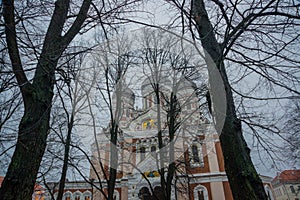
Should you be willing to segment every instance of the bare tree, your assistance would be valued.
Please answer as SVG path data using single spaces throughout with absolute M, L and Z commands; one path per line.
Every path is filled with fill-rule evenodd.
M 15 122 L 19 120 L 21 110 L 21 106 L 22 102 L 20 93 L 13 78 L 12 72 L 11 72 L 7 63 L 2 63 L 0 67 L 1 74 L 0 77 L 0 93 L 1 97 L 0 102 L 0 149 L 0 155 L 1 159 L 0 164 L 3 173 L 5 172 L 4 169 L 6 169 L 9 161 L 10 155 L 9 157 L 11 151 L 14 147 L 14 143 L 16 139 L 15 129 L 13 125 L 17 125 Z
M 174 141 L 178 133 L 182 121 L 178 118 L 181 112 L 181 106 L 185 106 L 179 104 L 178 88 L 184 81 L 179 79 L 186 79 L 181 71 L 175 68 L 179 68 L 183 70 L 187 70 L 188 62 L 179 56 L 179 54 L 172 55 L 172 51 L 176 45 L 171 42 L 175 38 L 168 38 L 158 31 L 154 31 L 150 29 L 145 29 L 142 38 L 144 45 L 141 51 L 141 57 L 145 66 L 144 67 L 145 77 L 153 91 L 149 96 L 152 96 L 152 103 L 155 104 L 156 108 L 157 132 L 158 146 L 160 150 L 159 155 L 159 164 L 160 182 L 162 190 L 162 194 L 157 194 L 153 193 L 156 198 L 160 195 L 165 199 L 171 199 L 173 180 L 176 169 L 174 150 L 175 152 Z M 163 131 L 167 131 L 168 143 L 164 142 L 165 134 L 163 137 Z M 163 112 L 167 114 L 167 119 L 163 119 Z M 168 86 L 170 91 L 165 91 Z M 166 169 L 164 163 L 168 163 Z M 152 73 L 147 74 L 147 70 Z M 170 80 L 166 77 L 171 77 L 171 80 Z M 169 67 L 166 65 L 172 65 Z
M 197 77 L 199 71 L 197 67 L 202 64 L 198 54 L 194 55 L 191 46 L 182 43 L 181 38 L 175 37 L 166 32 L 145 28 L 140 34 L 136 36 L 138 43 L 134 54 L 137 58 L 133 64 L 136 69 L 138 78 L 133 81 L 136 87 L 142 87 L 143 108 L 138 115 L 131 120 L 136 120 L 140 117 L 149 117 L 147 113 L 155 113 L 149 122 L 145 121 L 143 125 L 145 134 L 153 128 L 157 131 L 155 136 L 158 144 L 159 152 L 145 152 L 142 148 L 135 150 L 141 154 L 145 154 L 144 159 L 154 156 L 156 159 L 156 167 L 160 177 L 160 189 L 153 188 L 149 180 L 152 176 L 145 175 L 146 171 L 141 171 L 137 162 L 135 167 L 147 181 L 153 194 L 150 198 L 157 199 L 171 199 L 176 195 L 173 192 L 176 186 L 174 178 L 177 172 L 181 174 L 183 169 L 187 164 L 183 154 L 184 151 L 182 134 L 189 127 L 198 127 L 194 122 L 201 123 L 201 108 L 196 106 L 199 102 L 196 92 L 202 90 L 192 81 L 193 77 L 197 82 L 204 81 Z M 139 198 L 147 198 L 148 193 L 145 191 L 140 191 Z M 137 82 L 143 82 L 139 85 Z
M 242 131 L 242 123 L 251 127 L 264 129 L 276 133 L 277 129 L 254 120 L 247 114 L 243 119 L 242 115 L 248 113 L 244 102 L 248 100 L 278 100 L 299 95 L 298 87 L 299 81 L 297 77 L 299 61 L 299 50 L 297 46 L 299 42 L 299 3 L 293 0 L 287 1 L 264 0 L 246 1 L 220 1 L 214 0 L 210 2 L 201 0 L 185 1 L 167 1 L 180 10 L 180 22 L 184 35 L 189 30 L 189 37 L 196 41 L 200 41 L 206 52 L 206 59 L 208 67 L 212 104 L 215 111 L 218 104 L 215 80 L 211 63 L 216 66 L 224 84 L 227 102 L 227 110 L 224 127 L 221 133 L 221 140 L 227 173 L 235 199 L 266 199 L 261 182 L 251 161 L 249 149 L 244 139 Z M 32 1 L 13 1 L 3 0 L 3 15 L 5 23 L 5 30 L 6 44 L 9 53 L 12 69 L 22 96 L 24 107 L 24 114 L 19 126 L 16 148 L 0 191 L 1 199 L 30 199 L 37 173 L 46 145 L 46 139 L 49 132 L 49 122 L 55 81 L 54 77 L 59 59 L 64 52 L 66 48 L 78 33 L 84 33 L 99 23 L 109 26 L 114 23 L 114 13 L 127 13 L 122 7 L 131 3 L 126 1 L 119 4 L 114 1 L 107 3 L 101 1 L 99 9 L 96 3 L 86 0 L 82 3 L 59 0 L 54 3 L 47 1 L 40 2 Z M 241 83 L 253 74 L 259 80 L 258 89 L 262 86 L 268 86 L 270 93 L 264 96 L 259 95 L 241 91 L 234 83 Z M 237 107 L 236 94 L 240 97 L 242 106 Z M 237 75 L 237 79 L 232 82 L 230 75 Z M 116 141 L 116 134 L 111 134 L 112 142 Z M 88 13 L 91 4 L 95 12 Z M 245 109 L 246 113 L 240 113 L 239 107 Z M 229 67 L 236 69 L 228 72 Z M 217 127 L 220 122 L 217 116 Z M 174 20 L 169 26 L 176 24 Z M 15 193 L 16 189 L 23 192 Z M 45 21 L 50 25 L 45 27 Z
M 161 31 L 149 29 L 145 29 L 142 40 L 144 45 L 142 51 L 142 55 L 144 66 L 143 71 L 147 81 L 149 82 L 150 92 L 149 96 L 151 96 L 156 109 L 157 131 L 158 145 L 160 149 L 159 156 L 159 168 L 161 191 L 152 191 L 154 195 L 157 199 L 172 199 L 177 196 L 180 192 L 186 192 L 190 193 L 189 184 L 178 184 L 178 176 L 185 177 L 189 180 L 192 176 L 188 169 L 192 162 L 201 162 L 204 155 L 198 155 L 199 157 L 193 159 L 193 155 L 187 155 L 189 149 L 193 146 L 185 141 L 188 138 L 199 144 L 200 148 L 206 146 L 209 141 L 209 132 L 202 133 L 194 131 L 208 122 L 203 115 L 208 106 L 202 103 L 207 91 L 205 86 L 207 81 L 200 67 L 205 63 L 196 50 L 191 46 L 179 37 L 173 35 L 166 31 Z M 206 150 L 209 151 L 208 145 Z M 144 98 L 148 99 L 148 96 Z
M 89 30 L 100 22 L 104 26 L 104 20 L 108 23 L 112 23 L 114 15 L 120 14 L 121 10 L 125 12 L 123 8 L 133 2 L 127 1 L 116 3 L 102 1 L 96 6 L 91 0 L 87 0 L 80 2 L 59 0 L 54 2 L 42 1 L 44 2 L 28 1 L 17 2 L 11 1 L 3 1 L 3 14 L 5 25 L 6 46 L 7 46 L 12 67 L 18 85 L 21 92 L 24 106 L 24 113 L 21 121 L 19 125 L 17 144 L 0 191 L 0 199 L 31 199 L 33 188 L 36 180 L 39 167 L 45 150 L 47 138 L 49 131 L 49 124 L 55 80 L 55 73 L 58 62 L 67 47 L 78 33 L 84 33 Z M 89 14 L 89 11 L 92 3 L 95 12 Z
M 5 45 L 4 28 L 2 28 L 3 24 L 3 20 L 1 17 L 0 21 L 1 25 L 0 34 L 0 47 L 1 45 L 0 54 L 0 96 L 1 94 L 0 103 L 0 148 L 0 152 L 1 159 L 0 164 L 4 174 L 9 159 L 9 155 L 11 150 L 14 146 L 14 142 L 16 139 L 15 129 L 12 127 L 15 126 L 14 121 L 18 121 L 19 114 L 21 111 L 21 106 L 22 102 L 20 93 L 15 80 L 14 81 L 14 76 L 10 67 L 8 56 L 8 51 Z M 2 14 L 2 5 L 0 11 Z
M 120 122 L 125 114 L 123 109 L 128 109 L 123 97 L 127 95 L 127 86 L 124 79 L 128 68 L 130 67 L 132 58 L 127 51 L 130 49 L 130 44 L 123 38 L 124 40 L 113 38 L 110 40 L 106 40 L 105 44 L 95 50 L 92 54 L 92 62 L 95 66 L 95 70 L 100 70 L 101 72 L 98 77 L 97 88 L 95 92 L 99 95 L 98 101 L 92 98 L 91 101 L 96 103 L 98 112 L 107 113 L 103 115 L 108 116 L 105 120 L 104 124 L 96 126 L 104 126 L 99 138 L 95 128 L 94 135 L 95 142 L 93 150 L 94 156 L 91 165 L 91 176 L 101 183 L 102 182 L 106 182 L 107 186 L 106 190 L 101 186 L 98 188 L 102 196 L 106 199 L 113 199 L 115 195 L 114 192 L 115 190 L 116 180 L 120 175 L 121 172 L 117 169 L 120 164 L 118 161 L 119 157 L 119 150 L 118 148 L 120 140 L 119 136 L 122 132 Z M 103 151 L 103 147 L 99 143 L 103 142 L 106 141 L 109 145 L 109 160 L 104 159 L 107 151 Z M 90 110 L 94 123 L 97 117 L 102 117 L 98 114 L 94 114 L 93 108 Z
M 188 66 L 190 61 L 191 63 L 196 60 L 186 52 L 182 55 L 184 50 L 181 50 L 180 39 L 177 40 L 169 35 L 165 35 L 161 32 L 145 29 L 142 34 L 132 36 L 133 42 L 127 38 L 120 37 L 121 39 L 114 38 L 106 43 L 107 45 L 97 49 L 93 55 L 95 65 L 105 69 L 99 78 L 99 83 L 98 88 L 101 98 L 106 104 L 105 109 L 103 103 L 100 103 L 99 110 L 107 110 L 109 123 L 99 135 L 95 133 L 94 156 L 91 169 L 91 177 L 98 179 L 99 183 L 107 183 L 107 192 L 102 186 L 98 187 L 103 197 L 109 199 L 114 196 L 115 183 L 117 179 L 130 172 L 132 168 L 140 172 L 145 179 L 149 181 L 150 187 L 153 192 L 155 199 L 159 198 L 172 199 L 175 173 L 177 166 L 175 155 L 175 147 L 173 143 L 178 139 L 177 135 L 182 124 L 189 120 L 189 115 L 200 112 L 196 107 L 192 113 L 181 113 L 180 106 L 185 107 L 192 101 L 198 101 L 195 92 L 193 97 L 189 96 L 192 94 L 180 95 L 176 94 L 184 91 L 186 84 L 190 87 L 194 86 L 187 78 L 191 78 L 196 67 Z M 132 92 L 140 89 L 140 82 L 143 82 L 144 86 L 149 88 L 151 95 L 151 102 L 147 102 L 147 105 L 151 103 L 157 111 L 157 115 L 155 120 L 157 124 L 157 133 L 158 146 L 162 152 L 156 154 L 158 159 L 157 170 L 161 177 L 161 188 L 164 188 L 162 193 L 156 194 L 147 177 L 137 164 L 132 163 L 132 159 L 136 158 L 137 154 L 141 154 L 140 149 L 130 148 L 134 144 L 127 144 L 123 135 L 127 134 L 124 130 L 128 130 L 130 123 L 150 110 L 140 110 L 134 107 L 134 98 L 138 96 Z M 103 135 L 108 137 L 106 142 L 110 143 L 109 159 L 105 158 L 107 151 L 103 150 L 100 143 L 104 143 Z M 195 65 L 199 64 L 197 59 Z M 169 92 L 165 92 L 167 87 Z M 115 141 L 110 140 L 115 137 Z M 117 149 L 112 151 L 112 147 Z M 160 102 L 164 102 L 163 106 Z M 127 153 L 131 155 L 123 155 Z M 166 82 L 166 79 L 171 79 Z M 164 115 L 163 120 L 161 115 Z M 131 167 L 126 168 L 127 165 Z
M 74 133 L 74 126 L 76 126 L 76 121 L 80 121 L 77 118 L 80 113 L 87 108 L 87 99 L 93 87 L 95 87 L 95 80 L 96 76 L 92 76 L 91 84 L 84 83 L 80 74 L 84 73 L 83 64 L 84 57 L 83 53 L 78 56 L 72 54 L 61 61 L 66 60 L 64 68 L 67 70 L 62 70 L 61 79 L 62 77 L 62 85 L 56 84 L 57 88 L 57 92 L 65 115 L 66 121 L 65 123 L 66 127 L 66 138 L 62 141 L 64 145 L 64 150 L 63 163 L 59 185 L 57 199 L 62 200 L 64 192 L 64 188 L 69 164 L 70 154 L 71 147 L 73 142 L 72 138 Z
M 6 40 L 14 73 L 21 91 L 24 103 L 24 115 L 20 124 L 17 145 L 0 191 L 1 199 L 31 199 L 32 193 L 39 167 L 46 145 L 46 141 L 49 130 L 49 122 L 53 93 L 55 68 L 60 56 L 79 31 L 86 18 L 91 1 L 86 0 L 82 5 L 76 19 L 66 34 L 63 35 L 63 30 L 67 17 L 70 1 L 56 1 L 55 8 L 45 38 L 41 54 L 38 61 L 34 77 L 32 82 L 28 80 L 23 68 L 18 45 L 15 16 L 14 1 L 3 1 L 3 14 L 5 22 L 5 26 Z M 21 191 L 17 193 L 14 191 Z

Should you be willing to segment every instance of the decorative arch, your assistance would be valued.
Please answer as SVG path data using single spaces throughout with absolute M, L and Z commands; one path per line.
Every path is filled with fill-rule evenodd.
M 151 196 L 151 192 L 150 189 L 146 186 L 145 186 L 141 188 L 138 193 L 138 197 L 143 200 L 145 200 L 151 198 L 152 194 Z
M 149 192 L 151 197 L 153 195 L 152 191 L 148 183 L 146 182 L 140 182 L 135 189 L 135 193 L 139 193 L 138 194 L 142 191 L 146 191 L 148 190 Z M 151 186 L 153 190 L 156 188 L 158 190 L 161 186 L 160 182 L 156 181 L 155 181 L 151 183 Z M 145 189 L 146 188 L 148 189 Z
M 194 194 L 194 200 L 209 200 L 208 196 L 208 192 L 205 186 L 201 185 L 199 185 L 195 187 L 193 192 Z
M 53 196 L 54 196 L 54 199 L 57 199 L 58 193 L 59 192 L 55 192 Z
M 203 167 L 204 165 L 204 161 L 203 157 L 202 146 L 199 142 L 195 141 L 194 141 L 190 143 L 189 151 L 189 158 L 190 166 L 193 167 Z
M 113 200 L 120 200 L 120 194 L 118 190 L 114 190 L 114 195 Z
M 155 186 L 154 188 L 154 192 L 153 197 L 155 195 L 156 196 L 155 200 L 156 198 L 159 199 L 164 199 L 164 195 L 161 187 L 159 184 L 159 186 Z
M 64 193 L 63 196 L 63 200 L 72 200 L 73 198 L 73 196 L 71 192 L 69 191 L 68 191 Z
M 156 152 L 157 149 L 155 145 L 151 146 L 151 152 Z
M 91 192 L 87 190 L 88 191 L 83 192 L 83 200 L 91 200 L 92 198 L 92 193 Z
M 77 190 L 77 191 L 73 193 L 73 199 L 76 200 L 82 200 L 82 193 L 81 192 Z
M 272 189 L 267 185 L 265 185 L 264 188 L 267 195 L 267 199 L 270 200 L 274 200 Z
M 143 161 L 145 159 L 146 147 L 142 146 L 141 146 L 139 150 L 140 152 L 140 161 Z

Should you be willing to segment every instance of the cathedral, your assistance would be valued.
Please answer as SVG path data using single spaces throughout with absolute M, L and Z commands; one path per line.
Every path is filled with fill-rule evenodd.
M 117 129 L 117 138 L 116 143 L 111 143 L 112 122 L 98 134 L 91 147 L 92 153 L 90 164 L 89 180 L 81 181 L 67 181 L 65 185 L 63 200 L 103 200 L 107 198 L 108 190 L 108 185 L 111 169 L 115 169 L 116 179 L 113 200 L 164 200 L 164 195 L 161 180 L 166 181 L 170 164 L 174 163 L 175 169 L 171 181 L 168 182 L 172 200 L 233 200 L 229 183 L 225 172 L 223 155 L 218 135 L 213 124 L 203 112 L 199 96 L 196 92 L 196 84 L 186 79 L 172 80 L 168 77 L 163 79 L 157 84 L 148 77 L 142 84 L 135 84 L 141 89 L 135 92 L 125 84 L 120 85 L 113 94 L 111 100 L 112 104 L 111 109 Z M 261 176 L 268 199 L 275 200 L 271 184 L 271 177 Z M 58 183 L 48 183 L 55 200 L 58 192 Z M 44 199 L 52 199 L 47 194 Z
M 160 169 L 164 168 L 167 175 L 167 166 L 174 161 L 176 168 L 173 179 L 171 183 L 172 185 L 171 199 L 210 200 L 229 200 L 233 199 L 228 181 L 225 173 L 222 152 L 219 139 L 212 123 L 204 117 L 201 111 L 199 101 L 195 91 L 196 85 L 187 79 L 183 79 L 174 84 L 172 80 L 165 78 L 160 89 L 160 96 L 158 104 L 157 93 L 153 90 L 155 84 L 148 78 L 141 85 L 140 96 L 142 96 L 142 104 L 141 108 L 136 107 L 136 94 L 128 87 L 124 84 L 121 88 L 121 95 L 116 93 L 112 95 L 113 109 L 113 113 L 119 113 L 119 117 L 115 116 L 118 120 L 119 131 L 117 144 L 115 145 L 110 142 L 110 128 L 104 129 L 102 133 L 98 134 L 98 137 L 92 146 L 93 157 L 90 172 L 90 178 L 95 184 L 99 183 L 99 189 L 93 189 L 93 199 L 97 200 L 104 199 L 102 191 L 106 191 L 106 180 L 109 176 L 109 167 L 117 168 L 117 177 L 114 195 L 114 198 L 119 200 L 158 199 L 162 199 L 161 188 L 161 173 Z M 173 140 L 170 140 L 170 116 L 171 94 L 176 93 L 176 106 L 174 108 L 178 110 L 176 120 L 178 125 Z M 110 155 L 114 147 L 117 151 L 116 163 Z M 161 133 L 161 140 L 164 146 L 159 147 L 159 141 L 158 132 Z

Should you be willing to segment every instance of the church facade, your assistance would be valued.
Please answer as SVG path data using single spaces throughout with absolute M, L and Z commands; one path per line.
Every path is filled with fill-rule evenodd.
M 93 167 L 91 167 L 90 178 L 97 183 L 101 184 L 105 191 L 106 184 L 105 180 L 109 175 L 109 168 L 112 164 L 110 153 L 112 148 L 116 148 L 118 152 L 118 157 L 117 172 L 117 176 L 115 192 L 115 199 L 125 200 L 146 199 L 162 199 L 161 188 L 161 179 L 160 168 L 164 167 L 166 176 L 167 167 L 171 162 L 175 162 L 177 167 L 172 183 L 172 199 L 208 200 L 233 199 L 224 168 L 224 161 L 221 147 L 218 135 L 215 130 L 213 124 L 203 117 L 200 108 L 199 101 L 194 89 L 195 85 L 191 82 L 187 80 L 181 81 L 176 87 L 176 94 L 180 112 L 177 117 L 181 127 L 177 129 L 173 141 L 170 140 L 169 129 L 170 101 L 166 95 L 161 94 L 160 103 L 157 103 L 157 93 L 153 92 L 153 85 L 150 80 L 145 80 L 141 86 L 142 102 L 142 108 L 134 108 L 136 95 L 126 86 L 122 87 L 121 103 L 116 102 L 118 98 L 115 93 L 113 97 L 113 103 L 122 111 L 117 111 L 114 107 L 114 112 L 121 112 L 118 123 L 120 130 L 116 147 L 109 141 L 110 128 L 105 129 L 99 135 L 92 148 L 93 152 Z M 160 90 L 168 94 L 175 89 L 167 86 L 172 82 L 167 80 Z M 93 199 L 105 199 L 100 191 L 94 190 Z M 158 133 L 160 130 L 164 148 L 159 148 Z M 171 154 L 175 157 L 170 161 Z
M 114 119 L 118 125 L 117 144 L 110 143 L 111 124 L 100 132 L 92 145 L 92 157 L 90 161 L 90 173 L 88 181 L 66 182 L 63 200 L 106 200 L 110 168 L 116 169 L 116 180 L 113 200 L 159 200 L 164 199 L 161 185 L 162 167 L 166 178 L 168 171 L 169 163 L 175 163 L 176 168 L 171 183 L 171 200 L 233 200 L 229 183 L 225 172 L 223 155 L 218 135 L 212 123 L 202 113 L 198 97 L 195 91 L 195 85 L 187 80 L 177 82 L 176 86 L 166 79 L 160 88 L 160 99 L 155 98 L 158 93 L 153 92 L 153 85 L 150 79 L 142 82 L 140 93 L 136 94 L 124 84 L 119 89 L 120 93 L 112 96 Z M 270 177 L 261 176 L 269 200 L 275 200 Z M 172 109 L 176 110 L 174 119 L 176 127 L 171 141 L 171 113 L 171 99 L 169 93 L 176 92 L 176 97 Z M 55 199 L 57 195 L 58 183 L 48 184 Z M 142 97 L 142 107 L 136 107 L 136 101 L 138 94 Z M 44 199 L 51 199 L 50 194 Z M 113 157 L 111 152 L 116 152 Z

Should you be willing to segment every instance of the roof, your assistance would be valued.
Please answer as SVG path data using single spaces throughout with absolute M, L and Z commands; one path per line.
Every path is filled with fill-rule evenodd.
M 272 180 L 274 181 L 279 180 L 281 182 L 300 182 L 300 169 L 298 170 L 285 170 L 283 171 Z

